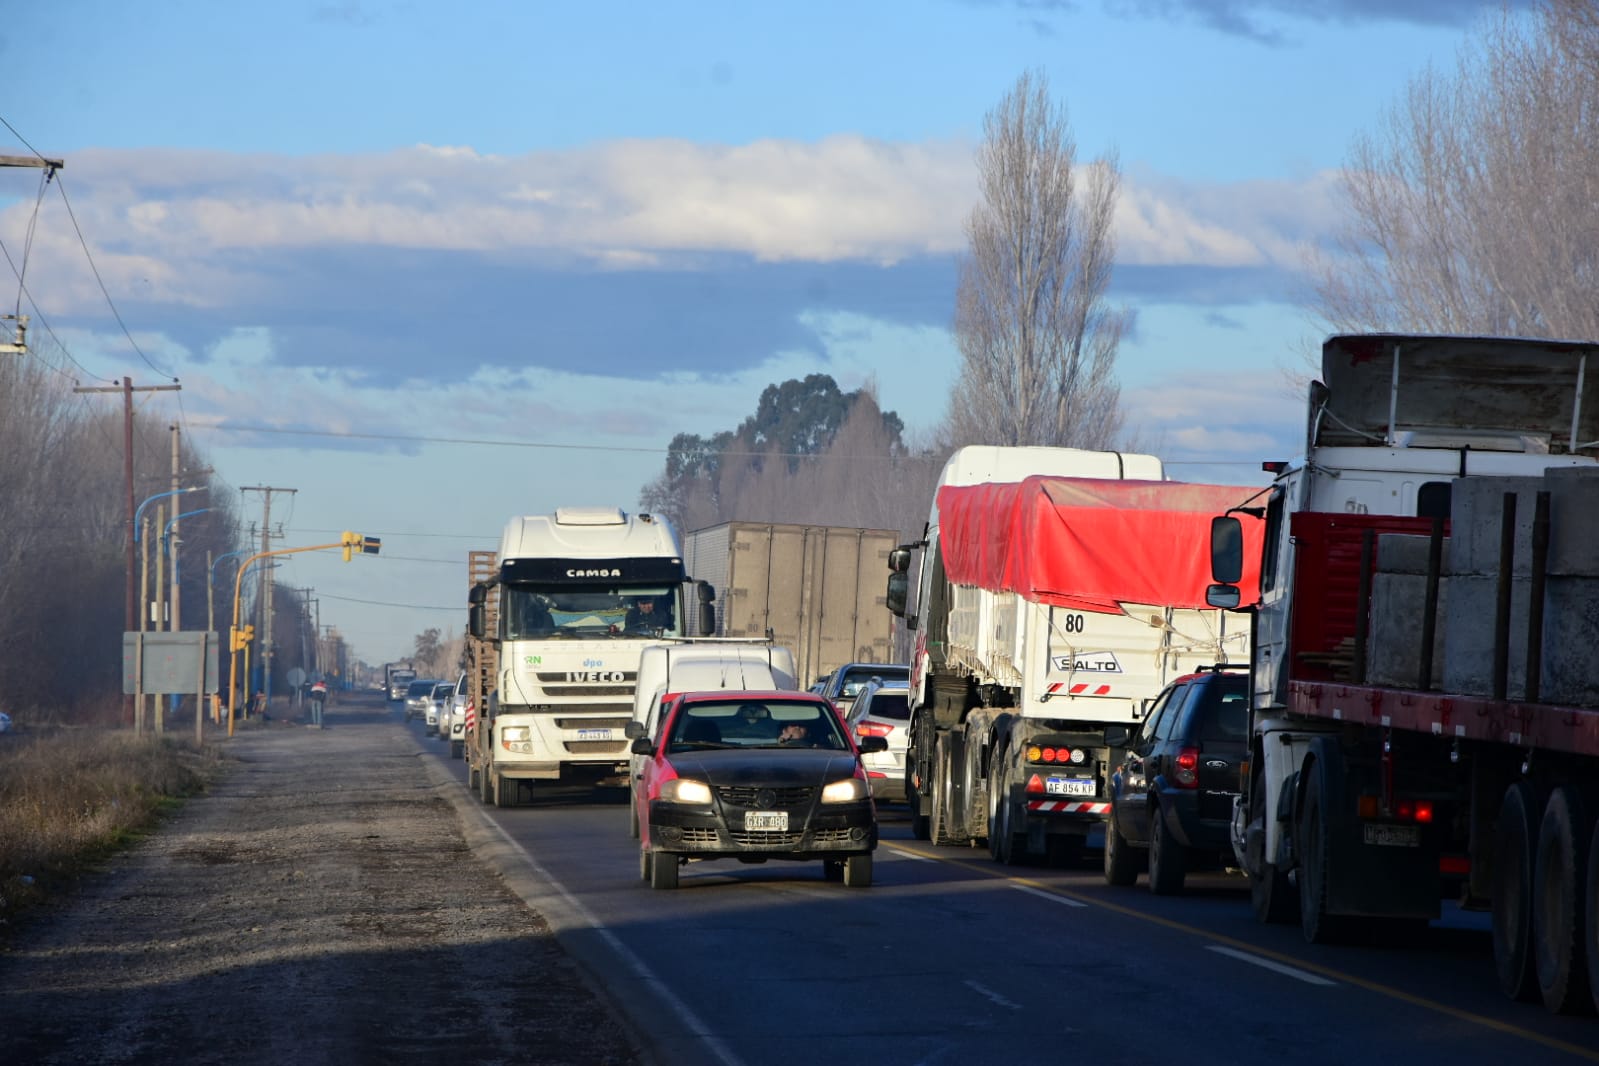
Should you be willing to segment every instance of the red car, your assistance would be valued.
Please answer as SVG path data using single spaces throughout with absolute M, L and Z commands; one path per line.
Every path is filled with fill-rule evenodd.
M 870 786 L 859 754 L 884 749 L 885 739 L 865 736 L 857 747 L 843 727 L 832 701 L 809 693 L 786 691 L 716 691 L 679 693 L 664 714 L 656 737 L 636 736 L 631 751 L 645 758 L 635 792 L 640 835 L 640 876 L 657 889 L 677 888 L 680 867 L 689 861 L 726 858 L 757 864 L 772 859 L 822 862 L 825 876 L 853 887 L 869 887 L 878 832 Z

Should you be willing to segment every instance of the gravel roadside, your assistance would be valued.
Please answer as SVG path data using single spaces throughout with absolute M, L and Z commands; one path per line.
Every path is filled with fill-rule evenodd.
M 237 763 L 206 793 L 191 800 L 158 832 L 90 878 L 70 901 L 26 924 L 0 951 L 0 1055 L 9 1063 L 465 1063 L 640 1064 L 648 1062 L 618 1015 L 559 946 L 548 926 L 471 847 L 451 790 L 461 789 L 427 760 L 384 705 L 374 700 L 330 707 L 325 731 L 273 721 L 218 742 Z

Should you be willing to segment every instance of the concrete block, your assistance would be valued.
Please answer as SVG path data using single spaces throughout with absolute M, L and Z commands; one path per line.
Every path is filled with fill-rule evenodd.
M 1588 577 L 1549 577 L 1546 590 L 1540 702 L 1599 708 L 1599 579 Z
M 1449 596 L 1444 617 L 1444 691 L 1491 697 L 1493 689 L 1495 615 L 1497 600 L 1497 578 L 1493 576 L 1452 574 L 1449 580 Z M 1525 692 L 1525 683 L 1528 581 L 1516 580 L 1512 587 L 1507 695 L 1519 699 Z
M 1546 473 L 1545 484 L 1551 495 L 1551 525 L 1548 566 L 1548 573 L 1569 576 L 1599 577 L 1599 467 L 1554 468 Z
M 1367 680 L 1369 684 L 1411 688 L 1420 687 L 1421 648 L 1426 597 L 1425 550 L 1422 554 L 1422 575 L 1379 572 L 1373 575 L 1372 596 L 1367 649 Z M 1441 579 L 1439 589 L 1439 610 L 1435 629 L 1430 688 L 1441 689 L 1445 679 L 1444 662 L 1446 653 L 1444 627 L 1446 618 L 1448 582 Z M 1386 543 L 1378 551 L 1385 561 L 1389 548 Z M 1421 541 L 1425 549 L 1426 538 L 1391 538 Z
M 1456 574 L 1492 575 L 1499 570 L 1503 499 L 1506 493 L 1515 492 L 1517 499 L 1515 525 L 1515 553 L 1513 573 L 1522 576 L 1530 573 L 1531 535 L 1536 493 L 1545 486 L 1541 477 L 1470 477 L 1454 479 L 1451 491 L 1451 522 L 1447 561 L 1447 571 Z

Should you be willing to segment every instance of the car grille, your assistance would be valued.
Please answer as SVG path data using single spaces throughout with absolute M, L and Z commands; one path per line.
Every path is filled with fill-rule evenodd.
M 806 786 L 769 788 L 745 786 L 718 786 L 716 792 L 724 803 L 745 808 L 772 809 L 787 809 L 808 805 L 814 792 L 812 787 Z M 770 793 L 773 799 L 768 803 L 760 803 L 758 797 L 763 793 Z
M 819 848 L 838 845 L 846 845 L 852 842 L 851 829 L 847 828 L 833 828 L 829 829 L 818 829 L 813 834 L 813 846 Z
M 745 846 L 759 846 L 769 848 L 792 848 L 797 846 L 803 837 L 800 832 L 782 833 L 755 831 L 729 830 L 729 835 L 735 843 Z
M 680 830 L 683 844 L 698 845 L 715 845 L 718 840 L 717 829 L 709 827 L 684 827 Z

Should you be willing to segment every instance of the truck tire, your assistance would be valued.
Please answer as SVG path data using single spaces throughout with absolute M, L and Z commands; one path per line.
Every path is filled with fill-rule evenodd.
M 1597 821 L 1590 841 L 1586 885 L 1585 933 L 1584 942 L 1590 989 L 1596 1011 L 1599 1011 L 1599 821 Z
M 468 759 L 468 791 L 481 798 L 479 781 L 480 775 L 480 770 L 476 767 L 471 765 L 470 759 Z
M 944 738 L 940 737 L 935 744 L 934 774 L 932 793 L 932 810 L 930 820 L 930 840 L 936 845 L 948 845 L 954 842 L 949 830 L 948 813 L 950 783 L 949 776 L 949 755 Z
M 479 771 L 479 799 L 485 806 L 493 803 L 493 796 L 491 772 L 491 764 L 484 764 Z
M 633 839 L 640 839 L 640 824 L 636 796 L 630 789 L 629 798 L 629 807 L 630 837 Z
M 1187 861 L 1186 848 L 1173 838 L 1159 804 L 1154 803 L 1151 812 L 1151 832 L 1148 856 L 1148 886 L 1154 895 L 1175 895 L 1182 893 L 1186 874 Z
M 651 856 L 650 883 L 652 888 L 663 890 L 676 890 L 679 884 L 679 865 L 677 856 L 670 853 L 660 853 Z
M 871 887 L 873 872 L 873 855 L 869 852 L 849 856 L 845 861 L 843 873 L 843 882 L 845 887 L 856 888 Z
M 1513 783 L 1504 794 L 1496 826 L 1493 845 L 1492 936 L 1496 974 L 1502 991 L 1513 1000 L 1532 1001 L 1540 996 L 1530 945 L 1532 934 L 1532 883 L 1535 849 L 1539 831 L 1540 808 L 1537 795 L 1528 781 Z
M 494 775 L 492 781 L 493 803 L 496 808 L 507 808 L 514 807 L 518 798 L 519 782 L 514 779 L 507 779 L 498 775 Z
M 462 759 L 464 756 L 464 741 L 450 741 L 450 753 L 452 759 Z
M 1308 766 L 1303 800 L 1295 832 L 1295 852 L 1298 858 L 1301 930 L 1308 943 L 1323 944 L 1335 941 L 1340 932 L 1338 919 L 1327 912 L 1327 868 L 1329 844 L 1322 772 L 1319 764 L 1313 763 Z
M 1257 860 L 1258 872 L 1246 870 L 1250 885 L 1252 908 L 1257 921 L 1262 924 L 1289 924 L 1298 914 L 1298 899 L 1285 871 L 1280 870 L 1274 861 L 1264 853 L 1259 856 L 1246 855 L 1246 859 L 1253 858 Z M 1259 822 L 1259 837 L 1263 853 L 1265 848 L 1267 811 L 1271 800 L 1265 794 L 1264 773 L 1258 772 L 1254 775 L 1250 792 L 1249 826 Z
M 914 839 L 926 841 L 930 839 L 930 816 L 922 810 L 924 798 L 916 787 L 914 781 L 914 769 L 917 757 L 915 745 L 912 745 L 907 757 L 905 776 L 905 795 L 911 818 L 911 831 Z
M 1113 817 L 1106 822 L 1104 850 L 1104 874 L 1107 884 L 1121 887 L 1132 886 L 1136 881 L 1141 865 L 1140 856 L 1119 830 Z
M 1546 1009 L 1559 1014 L 1585 1013 L 1593 1007 L 1582 953 L 1586 908 L 1580 894 L 1586 882 L 1588 852 L 1591 829 L 1583 796 L 1573 785 L 1562 785 L 1551 792 L 1541 820 L 1534 865 L 1532 903 L 1532 947 L 1538 984 Z
M 1012 795 L 1012 780 L 1008 749 L 997 749 L 998 753 L 990 768 L 990 814 L 988 832 L 988 845 L 993 860 L 1004 865 L 1013 865 L 1023 862 L 1027 855 L 1027 839 L 1024 833 L 1017 833 L 1016 826 L 1023 822 Z

